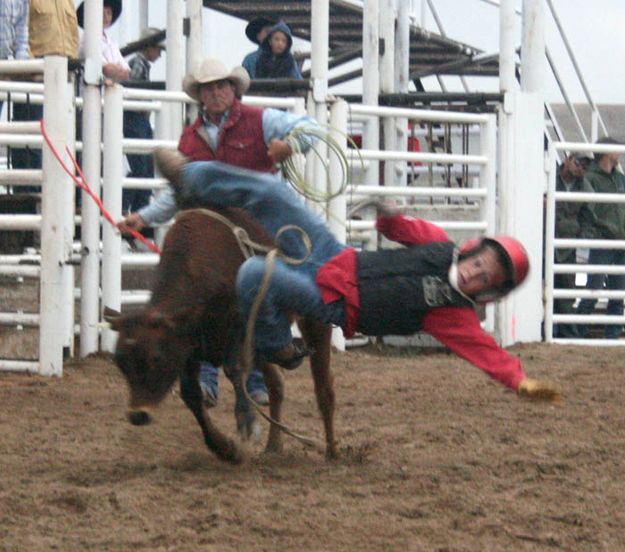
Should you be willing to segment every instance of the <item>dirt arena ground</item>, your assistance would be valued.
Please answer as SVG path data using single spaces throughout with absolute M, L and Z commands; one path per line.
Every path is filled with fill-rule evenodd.
M 225 465 L 204 449 L 197 424 L 176 395 L 169 396 L 150 427 L 133 427 L 125 421 L 126 387 L 115 367 L 103 358 L 67 365 L 63 379 L 0 373 L 0 550 L 5 551 L 171 551 L 308 551 L 401 550 L 420 551 L 565 550 L 610 551 L 625 550 L 625 426 L 623 349 L 531 345 L 514 347 L 530 375 L 557 380 L 567 398 L 562 407 L 524 401 L 458 359 L 443 352 L 401 354 L 357 349 L 334 358 L 338 410 L 336 422 L 343 458 L 330 464 L 319 454 L 286 436 L 283 456 L 263 455 L 261 442 L 248 447 L 249 458 L 242 466 Z M 287 373 L 286 419 L 293 428 L 308 435 L 323 436 L 307 368 Z M 230 434 L 234 434 L 231 391 L 225 384 L 214 417 Z

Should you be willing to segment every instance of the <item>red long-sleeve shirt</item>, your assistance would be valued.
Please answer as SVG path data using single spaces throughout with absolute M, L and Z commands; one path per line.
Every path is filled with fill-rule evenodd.
M 468 361 L 505 385 L 515 390 L 525 376 L 519 359 L 498 346 L 494 339 L 482 329 L 479 319 L 474 309 L 469 307 L 434 307 L 425 314 L 421 329 L 431 335 L 459 356 Z M 346 320 L 343 330 L 347 338 L 354 334 L 360 307 L 357 277 L 356 250 L 347 248 L 320 268 L 317 279 L 324 302 L 329 303 L 341 298 L 345 299 Z M 450 240 L 447 234 L 442 228 L 423 220 L 398 215 L 391 217 L 379 217 L 376 224 L 377 229 L 387 238 L 408 246 Z

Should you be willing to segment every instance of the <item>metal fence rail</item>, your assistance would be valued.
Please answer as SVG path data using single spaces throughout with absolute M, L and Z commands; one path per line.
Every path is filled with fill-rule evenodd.
M 545 283 L 544 287 L 545 303 L 544 330 L 546 342 L 592 345 L 625 345 L 625 340 L 617 339 L 599 339 L 555 338 L 553 334 L 553 325 L 558 323 L 592 325 L 617 324 L 625 324 L 625 316 L 618 316 L 594 314 L 553 314 L 554 302 L 555 298 L 625 299 L 625 291 L 611 290 L 564 289 L 554 288 L 554 274 L 625 274 L 625 266 L 576 264 L 557 264 L 554 260 L 555 250 L 569 248 L 625 250 L 625 240 L 571 239 L 555 238 L 555 216 L 556 206 L 559 202 L 592 203 L 625 203 L 625 194 L 582 193 L 578 192 L 555 192 L 558 152 L 565 152 L 625 153 L 625 146 L 606 144 L 599 145 L 595 144 L 564 142 L 554 142 L 549 146 L 548 159 L 549 175 L 546 198 L 545 255 Z

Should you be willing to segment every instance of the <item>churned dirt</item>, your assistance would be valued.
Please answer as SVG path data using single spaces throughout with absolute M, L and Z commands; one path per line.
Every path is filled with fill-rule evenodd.
M 176 395 L 168 396 L 150 427 L 132 427 L 125 419 L 126 387 L 113 363 L 101 357 L 67 365 L 62 379 L 2 373 L 0 379 L 0 551 L 100 550 L 207 551 L 498 550 L 625 551 L 625 370 L 622 350 L 540 345 L 515 346 L 529 375 L 557 380 L 567 399 L 562 406 L 523 401 L 464 362 L 444 352 L 427 353 L 356 350 L 334 356 L 337 402 L 336 424 L 341 445 L 341 460 L 327 463 L 322 454 L 286 437 L 282 456 L 262 454 L 262 443 L 250 444 L 246 463 L 230 467 L 205 450 L 196 422 Z M 287 388 L 286 419 L 294 430 L 317 437 L 323 436 L 307 368 L 285 374 Z M 212 415 L 220 426 L 233 435 L 232 392 L 224 380 L 219 404 Z

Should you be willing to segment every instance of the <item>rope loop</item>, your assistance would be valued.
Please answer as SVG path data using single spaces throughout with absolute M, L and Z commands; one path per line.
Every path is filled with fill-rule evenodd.
M 337 128 L 327 125 L 323 128 L 315 128 L 307 126 L 295 127 L 284 139 L 292 149 L 293 154 L 280 163 L 282 174 L 295 190 L 309 200 L 320 203 L 328 202 L 344 193 L 348 183 L 351 179 L 351 169 L 343 146 L 333 135 L 342 135 L 357 153 L 364 169 L 364 163 L 358 147 L 348 135 Z M 325 186 L 321 190 L 307 182 L 300 168 L 301 163 L 298 154 L 303 154 L 301 143 L 309 144 L 316 159 L 324 169 L 326 176 Z M 341 175 L 338 183 L 331 181 L 329 162 L 330 156 L 335 156 L 338 160 L 339 168 Z M 321 151 L 315 146 L 319 141 L 327 145 L 327 157 L 325 151 Z

